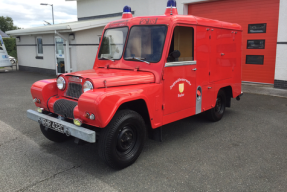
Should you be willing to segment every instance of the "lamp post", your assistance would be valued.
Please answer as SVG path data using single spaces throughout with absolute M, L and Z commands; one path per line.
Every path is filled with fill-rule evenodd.
M 45 6 L 49 5 L 52 6 L 52 13 L 53 23 L 54 25 L 54 17 L 53 8 L 53 4 L 42 3 L 39 5 L 45 5 Z

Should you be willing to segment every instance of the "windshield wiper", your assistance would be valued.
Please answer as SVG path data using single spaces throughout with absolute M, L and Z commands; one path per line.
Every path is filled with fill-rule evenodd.
M 129 60 L 132 59 L 136 60 L 147 63 L 148 64 L 149 64 L 151 63 L 142 59 L 146 59 L 144 58 L 130 57 L 126 57 L 128 58 L 124 58 Z
M 110 58 L 104 57 L 100 57 L 100 59 L 104 59 L 113 61 L 114 63 L 114 60 Z

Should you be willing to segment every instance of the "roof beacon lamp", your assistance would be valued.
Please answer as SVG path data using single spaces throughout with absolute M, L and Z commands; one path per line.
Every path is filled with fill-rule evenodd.
M 126 5 L 123 9 L 122 19 L 130 18 L 133 17 L 131 11 L 131 7 L 127 6 Z
M 176 0 L 168 0 L 166 9 L 165 14 L 166 15 L 178 15 L 178 12 L 176 6 Z

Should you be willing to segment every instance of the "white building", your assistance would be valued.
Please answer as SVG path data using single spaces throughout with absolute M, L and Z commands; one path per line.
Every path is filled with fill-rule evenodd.
M 17 37 L 17 46 L 19 70 L 27 71 L 31 71 L 48 74 L 57 74 L 66 72 L 83 70 L 92 68 L 98 47 L 99 43 L 99 37 L 101 36 L 104 26 L 109 22 L 121 17 L 113 17 L 104 19 L 90 20 L 53 25 L 10 31 L 8 32 L 9 34 Z
M 7 34 L 18 37 L 17 47 L 20 70 L 35 71 L 45 73 L 56 74 L 64 72 L 83 70 L 92 68 L 98 47 L 100 36 L 105 25 L 110 21 L 120 19 L 122 14 L 122 10 L 125 5 L 130 5 L 134 16 L 153 15 L 163 15 L 166 8 L 167 0 L 147 0 L 143 1 L 135 0 L 76 0 L 78 21 L 76 22 L 12 31 L 8 31 Z M 287 8 L 287 0 L 244 0 L 236 1 L 228 0 L 224 1 L 220 0 L 177 0 L 177 6 L 179 14 L 193 15 L 235 23 L 239 23 L 243 29 L 242 70 L 242 81 L 272 84 L 278 88 L 287 88 L 287 27 L 285 24 L 287 20 L 287 15 L 285 11 Z

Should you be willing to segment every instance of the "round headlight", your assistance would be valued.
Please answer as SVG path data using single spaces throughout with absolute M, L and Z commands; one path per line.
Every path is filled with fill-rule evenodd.
M 57 80 L 57 85 L 58 89 L 62 90 L 65 89 L 65 85 L 66 83 L 64 78 L 63 77 L 59 77 Z
M 83 86 L 83 92 L 90 91 L 88 90 L 93 90 L 93 86 L 91 82 L 90 81 L 86 81 Z

